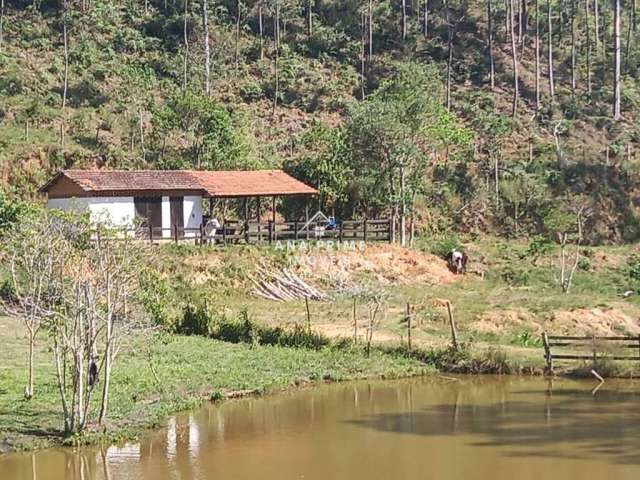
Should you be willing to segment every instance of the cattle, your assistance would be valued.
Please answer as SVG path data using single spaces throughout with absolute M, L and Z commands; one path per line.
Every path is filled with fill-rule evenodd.
M 453 249 L 446 257 L 449 269 L 455 274 L 460 275 L 465 274 L 468 261 L 468 257 L 467 254 L 456 249 Z

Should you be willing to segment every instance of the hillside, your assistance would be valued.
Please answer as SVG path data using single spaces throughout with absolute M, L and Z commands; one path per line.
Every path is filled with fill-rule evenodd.
M 490 50 L 486 1 L 429 1 L 426 34 L 423 1 L 284 0 L 257 1 L 213 0 L 186 3 L 182 0 L 122 1 L 4 0 L 0 49 L 0 171 L 4 188 L 12 195 L 30 199 L 51 172 L 64 167 L 155 168 L 234 168 L 283 167 L 322 189 L 321 207 L 349 216 L 361 213 L 384 214 L 398 210 L 396 164 L 380 168 L 369 148 L 378 135 L 356 136 L 368 113 L 358 110 L 362 95 L 374 99 L 383 82 L 395 79 L 403 64 L 425 65 L 428 84 L 409 86 L 450 109 L 452 118 L 430 106 L 433 121 L 464 128 L 466 141 L 419 139 L 411 143 L 428 162 L 412 182 L 410 216 L 420 230 L 520 235 L 547 231 L 546 215 L 555 208 L 585 212 L 585 234 L 591 243 L 635 241 L 640 233 L 636 209 L 638 186 L 638 51 L 634 2 L 622 2 L 622 119 L 613 121 L 614 15 L 610 3 L 551 2 L 555 88 L 553 100 L 549 92 L 547 4 L 540 3 L 537 23 L 533 1 L 515 2 L 508 16 L 503 2 L 491 2 L 492 33 Z M 536 110 L 535 37 L 536 22 L 540 32 L 540 108 Z M 514 90 L 511 31 L 517 53 L 518 109 L 512 117 Z M 490 77 L 490 51 L 495 63 L 494 89 Z M 594 5 L 599 5 L 598 30 L 594 22 Z M 372 158 L 364 171 L 358 159 Z M 206 64 L 210 72 L 207 95 Z

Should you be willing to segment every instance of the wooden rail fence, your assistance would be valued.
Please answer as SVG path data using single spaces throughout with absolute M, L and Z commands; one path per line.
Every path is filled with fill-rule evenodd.
M 375 220 L 371 219 L 342 221 L 334 229 L 328 229 L 318 225 L 307 225 L 303 222 L 294 221 L 290 222 L 258 222 L 226 221 L 217 228 L 210 225 L 202 225 L 198 228 L 176 227 L 171 228 L 149 227 L 144 226 L 134 229 L 125 229 L 124 234 L 152 242 L 176 242 L 192 241 L 201 245 L 209 244 L 246 243 L 266 243 L 271 244 L 276 242 L 289 241 L 331 240 L 340 242 L 355 241 L 362 241 L 367 242 L 378 241 L 391 242 L 391 225 L 390 220 L 386 219 Z
M 595 362 L 604 359 L 618 361 L 640 361 L 640 336 L 565 336 L 549 335 L 545 332 L 542 336 L 547 372 L 553 372 L 555 360 L 579 360 Z M 554 350 L 560 350 L 557 354 Z

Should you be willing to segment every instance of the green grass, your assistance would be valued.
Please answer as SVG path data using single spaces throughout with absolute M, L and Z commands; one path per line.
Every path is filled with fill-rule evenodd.
M 231 344 L 205 338 L 163 334 L 152 340 L 135 338 L 120 357 L 114 371 L 106 437 L 110 439 L 136 436 L 144 429 L 159 425 L 173 412 L 198 406 L 204 401 L 224 397 L 237 391 L 265 394 L 304 384 L 326 381 L 338 381 L 367 378 L 394 378 L 428 373 L 430 369 L 418 360 L 388 354 L 375 350 L 368 359 L 361 348 L 326 348 L 315 350 Z M 26 374 L 26 343 L 16 319 L 0 318 L 0 337 L 7 362 L 0 367 L 0 442 L 6 440 L 16 449 L 41 447 L 64 441 L 60 431 L 62 424 L 53 370 L 49 355 L 41 345 L 36 358 L 36 396 L 29 402 L 22 398 Z M 70 439 L 74 441 L 94 441 L 106 436 L 95 432 L 82 439 Z

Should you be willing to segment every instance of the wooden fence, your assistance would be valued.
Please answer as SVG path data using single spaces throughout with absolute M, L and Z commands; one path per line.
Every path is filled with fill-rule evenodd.
M 386 219 L 375 220 L 371 219 L 342 221 L 334 228 L 329 229 L 320 224 L 313 224 L 309 225 L 304 222 L 256 222 L 228 221 L 216 228 L 209 224 L 196 228 L 176 227 L 172 228 L 142 227 L 127 230 L 126 234 L 152 242 L 170 242 L 179 243 L 187 241 L 192 241 L 198 244 L 256 243 L 269 243 L 292 241 L 331 240 L 340 242 L 357 241 L 371 242 L 376 241 L 391 242 L 391 225 L 390 220 Z
M 553 372 L 555 360 L 579 360 L 596 362 L 604 359 L 618 361 L 640 361 L 640 336 L 633 337 L 629 336 L 560 336 L 543 334 L 542 338 L 547 372 Z

